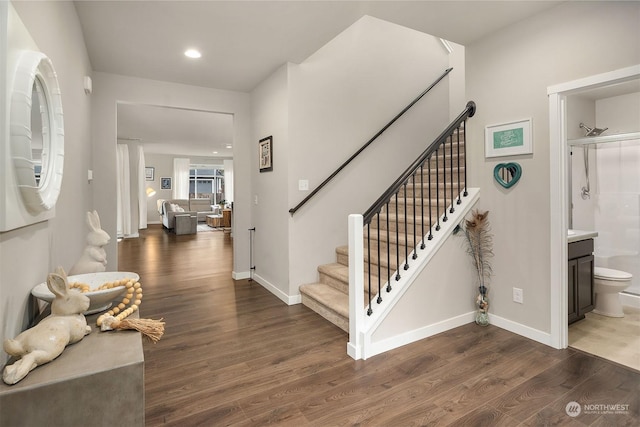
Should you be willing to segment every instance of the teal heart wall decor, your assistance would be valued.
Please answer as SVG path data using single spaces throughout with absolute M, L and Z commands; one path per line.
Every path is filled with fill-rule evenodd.
M 497 182 L 505 188 L 509 188 L 516 184 L 522 175 L 522 169 L 519 164 L 514 162 L 508 163 L 501 163 L 495 166 L 494 171 L 494 177 Z

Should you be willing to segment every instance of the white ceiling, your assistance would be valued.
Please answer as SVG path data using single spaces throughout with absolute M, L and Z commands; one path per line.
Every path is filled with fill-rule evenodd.
M 211 1 L 75 1 L 92 67 L 96 71 L 199 86 L 249 92 L 285 62 L 299 63 L 364 15 L 369 15 L 452 41 L 466 46 L 498 30 L 556 5 L 562 1 L 249 1 Z M 140 138 L 146 144 L 158 140 L 169 143 L 179 137 L 181 147 L 186 149 L 190 140 L 186 132 L 181 137 L 161 135 L 157 119 L 140 117 L 144 113 L 133 108 L 119 109 L 119 137 Z M 211 136 L 211 147 L 191 151 L 191 155 L 211 156 L 216 142 L 227 143 L 228 130 L 221 135 L 215 131 Z M 202 58 L 194 61 L 185 57 L 182 52 L 193 47 L 202 51 Z M 137 120 L 155 125 L 130 127 Z M 214 114 L 199 114 L 207 120 L 217 120 Z M 149 113 L 160 113 L 157 108 L 143 108 Z M 179 121 L 174 121 L 173 132 L 179 132 Z M 137 113 L 137 118 L 125 116 Z M 200 129 L 210 126 L 196 125 Z
M 233 140 L 233 115 L 202 111 L 144 105 L 126 104 L 118 103 L 117 116 L 118 139 L 124 142 L 128 140 L 139 141 L 144 145 L 146 152 L 165 154 L 175 154 L 204 157 L 219 158 L 233 158 L 232 146 Z

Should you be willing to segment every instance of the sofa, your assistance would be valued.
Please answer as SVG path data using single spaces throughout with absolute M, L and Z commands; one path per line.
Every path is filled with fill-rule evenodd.
M 159 201 L 158 206 L 163 226 L 168 229 L 175 229 L 175 216 L 188 214 L 191 215 L 196 214 L 198 222 L 206 222 L 206 216 L 217 213 L 218 206 L 212 206 L 209 198 L 202 198 L 200 199 L 172 199 Z
M 219 208 L 218 205 L 212 206 L 210 198 L 202 198 L 198 199 L 189 199 L 189 207 L 192 212 L 197 212 L 198 222 L 206 222 L 206 216 L 216 213 Z

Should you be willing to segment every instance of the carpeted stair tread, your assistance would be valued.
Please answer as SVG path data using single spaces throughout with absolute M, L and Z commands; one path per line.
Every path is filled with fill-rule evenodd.
M 326 264 L 318 266 L 318 271 L 339 280 L 342 280 L 348 283 L 349 275 L 349 271 L 348 266 L 338 263 L 329 263 L 331 264 Z
M 331 263 L 318 266 L 318 270 L 320 282 L 331 286 L 344 293 L 348 293 L 349 283 L 349 270 L 348 266 L 338 263 Z
M 300 286 L 300 291 L 304 304 L 340 328 L 348 332 L 348 327 L 349 299 L 348 295 L 340 291 L 329 285 L 321 283 L 314 283 Z
M 407 235 L 403 232 L 398 232 L 397 237 L 395 231 L 390 230 L 387 236 L 387 229 L 380 229 L 380 232 L 378 234 L 378 229 L 373 226 L 370 229 L 371 241 L 375 241 L 380 240 L 385 246 L 388 239 L 391 244 L 398 244 L 399 241 L 400 246 L 406 245 L 407 239 L 411 244 L 413 241 L 413 234 L 409 234 Z M 365 242 L 369 234 L 366 229 L 363 235 L 365 240 Z
M 437 206 L 444 210 L 443 201 L 443 196 L 438 200 L 434 197 L 432 200 L 426 199 L 422 203 L 419 196 L 418 198 L 419 193 L 416 194 L 415 204 L 413 197 L 408 195 L 406 199 L 402 196 L 400 196 L 398 202 L 396 203 L 395 198 L 390 201 L 388 209 L 392 214 L 395 213 L 396 204 L 398 205 L 398 213 L 403 212 L 406 203 L 407 210 L 413 210 L 414 203 L 417 211 L 421 211 L 420 207 L 424 206 L 425 216 L 428 212 L 428 208 L 430 205 L 434 213 Z M 450 205 L 450 194 L 447 194 L 447 201 Z M 456 193 L 455 201 L 456 199 L 456 206 L 458 198 Z M 425 198 L 427 195 L 425 193 Z
M 396 217 L 395 213 L 390 214 L 382 213 L 380 215 L 380 230 L 386 230 L 386 219 L 389 215 L 389 225 L 390 229 L 394 228 L 392 224 L 400 223 L 401 227 L 404 228 L 405 220 L 408 225 L 408 229 L 411 231 L 413 228 L 413 223 L 420 224 L 423 222 L 428 223 L 429 217 L 425 215 L 424 217 L 418 215 L 414 217 L 411 212 L 406 215 L 404 213 L 398 214 Z
M 365 273 L 368 272 L 369 263 L 372 267 L 372 272 L 371 279 L 373 283 L 377 283 L 377 267 L 379 263 L 381 267 L 380 277 L 384 278 L 388 277 L 388 268 L 394 273 L 397 268 L 396 252 L 392 252 L 389 260 L 391 265 L 387 265 L 387 252 L 383 248 L 381 251 L 382 259 L 379 259 L 377 255 L 372 254 L 371 263 L 368 262 L 368 256 L 365 250 L 364 255 L 364 269 Z M 337 259 L 340 264 L 348 266 L 348 246 L 341 246 L 336 249 Z M 365 286 L 368 286 L 368 274 L 365 274 Z M 401 261 L 404 262 L 404 249 L 401 252 Z M 383 282 L 387 282 L 385 278 Z
M 348 253 L 349 253 L 348 249 L 348 245 L 344 245 L 336 247 L 336 253 L 340 255 L 346 255 L 348 258 Z
M 348 295 L 342 292 L 341 292 L 330 286 L 322 283 L 314 283 L 300 286 L 300 291 L 313 298 L 324 303 L 331 308 L 337 313 L 345 317 L 348 317 Z
M 348 294 L 349 282 L 349 269 L 347 265 L 339 263 L 332 263 L 319 266 L 318 271 L 320 275 L 320 283 L 329 285 L 340 291 Z M 369 275 L 365 273 L 364 282 L 365 291 L 368 287 L 369 279 L 377 287 L 378 277 L 376 274 Z M 382 270 L 386 275 L 386 268 Z M 382 281 L 386 283 L 387 279 L 386 278 Z

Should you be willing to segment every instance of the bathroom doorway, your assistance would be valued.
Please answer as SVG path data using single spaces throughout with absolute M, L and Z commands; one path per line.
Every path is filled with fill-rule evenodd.
M 574 347 L 626 365 L 635 364 L 634 369 L 640 369 L 640 354 L 633 354 L 633 344 L 628 341 L 640 336 L 640 295 L 640 281 L 637 292 L 632 285 L 629 293 L 621 294 L 626 316 L 620 319 L 588 313 L 586 318 L 568 326 L 567 318 L 568 304 L 567 237 L 568 228 L 589 229 L 599 232 L 594 251 L 597 266 L 622 269 L 621 265 L 610 264 L 640 256 L 640 189 L 629 187 L 634 178 L 626 179 L 624 171 L 637 149 L 640 163 L 640 124 L 636 118 L 621 123 L 617 117 L 625 115 L 615 110 L 626 102 L 631 102 L 632 107 L 640 110 L 640 71 L 640 65 L 549 87 L 551 147 L 551 166 L 552 182 L 562 184 L 551 190 L 551 297 L 551 342 L 558 348 Z M 629 142 L 612 141 L 609 135 L 630 134 Z M 587 134 L 596 128 L 598 132 L 593 133 L 598 139 L 585 140 Z M 638 118 L 638 112 L 629 111 L 630 116 Z M 630 224 L 624 225 L 621 217 L 629 220 Z M 610 127 L 610 131 L 603 132 L 604 127 Z M 640 349 L 640 340 L 634 347 Z M 640 280 L 640 273 L 634 280 Z M 635 234 L 635 240 L 629 240 Z

